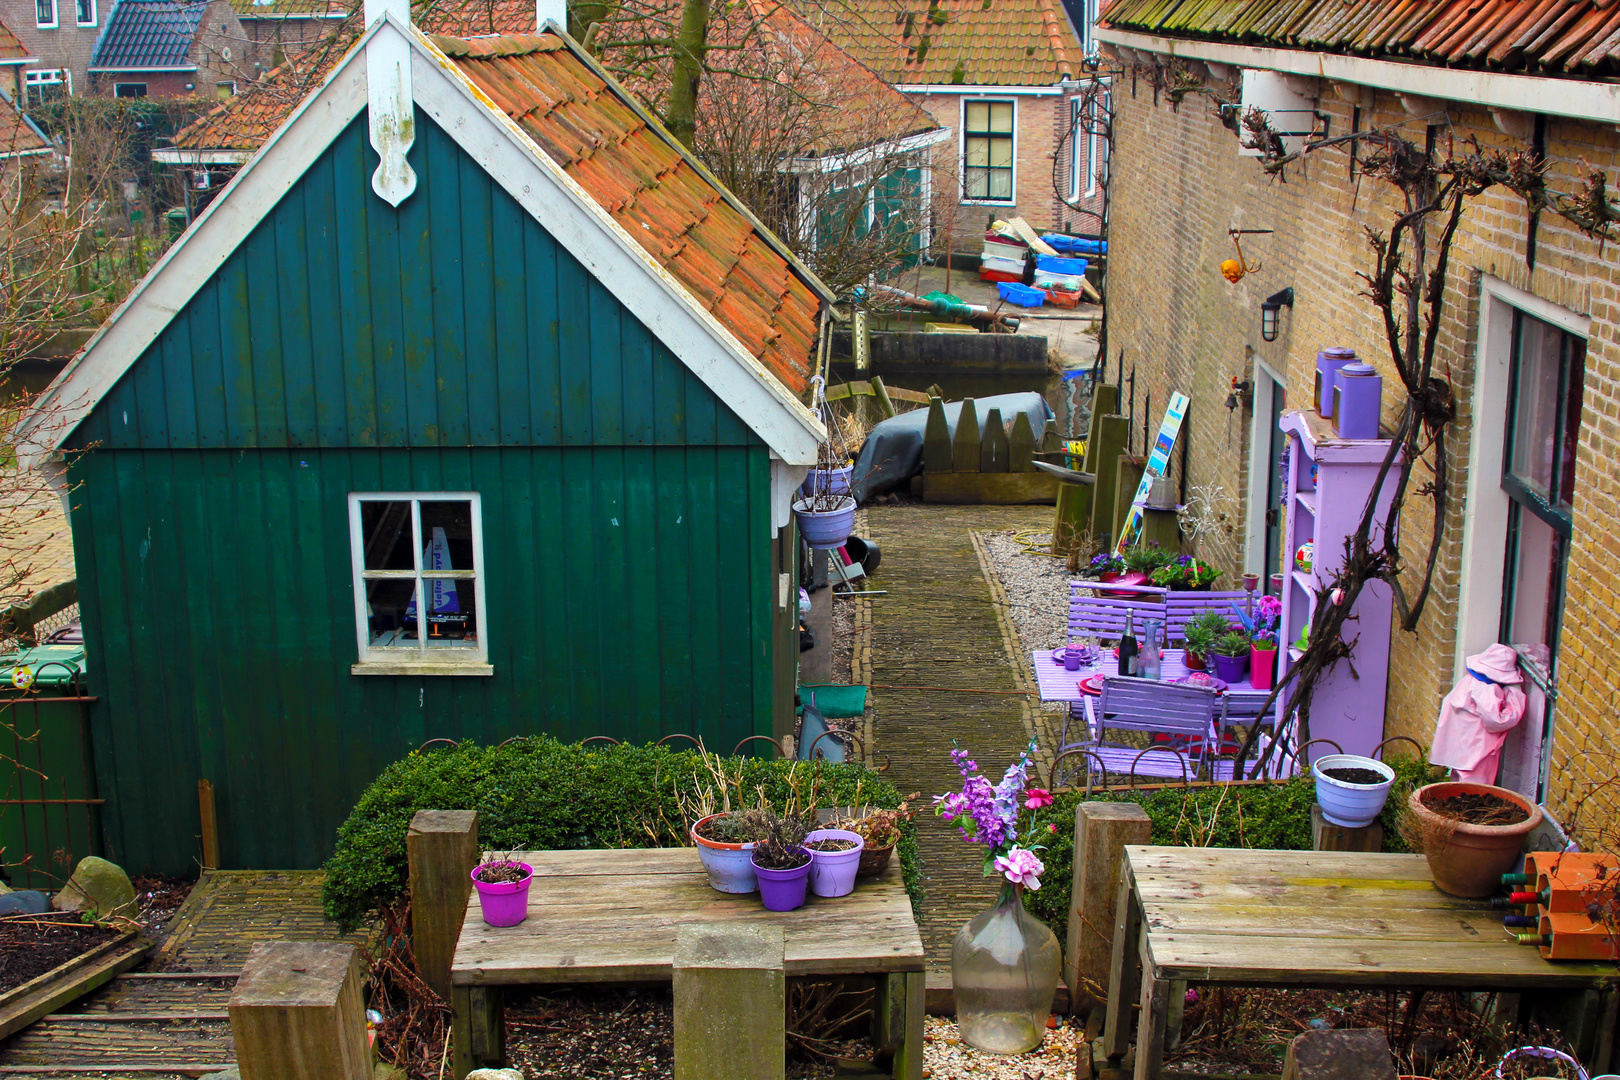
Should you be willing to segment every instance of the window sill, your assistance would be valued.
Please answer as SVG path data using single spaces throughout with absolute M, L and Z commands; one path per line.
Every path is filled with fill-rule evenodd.
M 976 199 L 963 197 L 960 201 L 960 205 L 981 205 L 990 206 L 1013 207 L 1017 205 L 1017 199 Z
M 473 662 L 437 662 L 371 661 L 351 664 L 351 674 L 369 676 L 491 676 L 495 673 L 492 664 Z

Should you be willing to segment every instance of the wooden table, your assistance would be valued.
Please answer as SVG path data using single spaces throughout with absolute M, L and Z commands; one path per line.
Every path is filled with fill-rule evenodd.
M 1130 1001 L 1139 994 L 1141 1007 L 1135 1073 L 1137 1080 L 1158 1079 L 1175 996 L 1184 982 L 1339 988 L 1441 987 L 1472 990 L 1514 990 L 1537 987 L 1576 990 L 1596 988 L 1615 973 L 1612 965 L 1550 962 L 1512 940 L 1486 902 L 1452 898 L 1436 889 L 1422 855 L 1127 846 L 1121 873 L 1104 1037 L 1109 1057 L 1124 1055 L 1130 1038 Z
M 510 855 L 534 867 L 526 921 L 513 928 L 493 928 L 484 923 L 475 897 L 469 905 L 450 970 L 459 1077 L 470 1067 L 499 1067 L 503 1061 L 501 989 L 509 985 L 671 982 L 677 928 L 694 922 L 761 921 L 783 928 L 786 976 L 873 976 L 877 982 L 874 1041 L 895 1047 L 893 1074 L 896 1080 L 921 1080 L 925 955 L 896 857 L 881 877 L 859 881 L 854 893 L 838 898 L 809 897 L 804 908 L 784 913 L 765 911 L 757 894 L 729 895 L 711 889 L 695 848 L 517 852 Z

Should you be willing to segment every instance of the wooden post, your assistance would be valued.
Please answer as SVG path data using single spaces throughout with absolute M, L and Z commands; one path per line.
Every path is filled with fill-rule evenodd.
M 896 409 L 880 376 L 873 375 L 870 381 L 871 389 L 876 399 L 878 407 L 885 418 L 890 418 L 896 415 Z
M 999 408 L 992 408 L 987 415 L 985 428 L 980 450 L 980 471 L 986 473 L 1004 473 L 1009 471 L 1008 463 L 1009 443 Z
M 1129 433 L 1129 418 L 1122 415 L 1108 415 L 1100 418 L 1096 435 L 1087 448 L 1087 467 L 1084 471 L 1094 473 L 1097 479 L 1091 502 L 1092 513 L 1088 525 L 1100 540 L 1114 540 L 1107 532 L 1111 528 L 1118 474 L 1117 461 L 1124 452 Z M 1093 451 L 1097 457 L 1093 463 Z
M 406 838 L 408 859 L 413 950 L 424 981 L 447 1003 L 451 996 L 450 971 L 454 950 L 462 928 L 472 887 L 470 874 L 478 859 L 476 811 L 420 810 L 413 816 Z
M 1020 411 L 1015 414 L 1008 444 L 1009 472 L 1028 472 L 1035 471 L 1033 464 L 1035 449 L 1035 435 L 1027 413 Z
M 1112 953 L 1121 862 L 1125 845 L 1143 845 L 1151 842 L 1151 820 L 1143 808 L 1135 803 L 1088 802 L 1078 805 L 1075 821 L 1072 888 L 1066 945 L 1066 981 L 1070 990 L 1071 1012 L 1078 1012 L 1081 1003 L 1094 1006 L 1106 998 Z
M 202 850 L 202 868 L 206 870 L 218 869 L 219 863 L 218 829 L 214 788 L 209 779 L 198 779 L 198 791 Z
M 930 399 L 924 435 L 924 475 L 937 475 L 953 471 L 953 450 L 948 422 L 945 415 L 943 402 L 940 397 L 935 396 Z
M 978 472 L 980 468 L 980 449 L 981 431 L 973 398 L 965 398 L 961 405 L 952 448 L 955 472 Z
M 1099 382 L 1094 388 L 1091 418 L 1082 470 L 1086 472 L 1097 473 L 1102 446 L 1100 438 L 1103 418 L 1118 414 L 1120 398 L 1119 387 Z
M 683 925 L 678 929 L 673 969 L 675 1080 L 782 1080 L 786 1075 L 784 938 L 781 927 L 766 924 L 733 922 Z
M 873 1018 L 873 1044 L 880 1053 L 893 1052 L 892 1077 L 896 1080 L 921 1080 L 923 1064 L 923 1037 L 926 989 L 924 972 L 903 972 L 877 976 Z
M 1172 509 L 1144 508 L 1143 526 L 1141 538 L 1143 542 L 1156 542 L 1163 548 L 1173 551 L 1179 550 L 1180 538 L 1180 530 L 1177 512 Z
M 371 1080 L 372 1054 L 367 1042 L 362 986 L 363 976 L 358 950 L 351 944 L 315 942 L 261 942 L 253 946 L 229 1000 L 230 1025 L 238 1067 L 243 1080 L 301 1080 L 317 1076 L 325 1080 Z
M 869 320 L 869 313 L 862 308 L 853 312 L 852 323 L 852 351 L 854 365 L 857 375 L 863 375 L 869 371 L 871 362 L 871 346 Z M 864 427 L 867 417 L 868 404 L 864 396 L 853 397 L 854 414 L 858 422 Z
M 1096 505 L 1095 509 L 1098 517 L 1111 513 L 1108 528 L 1111 543 L 1116 545 L 1129 519 L 1131 507 L 1146 464 L 1145 459 L 1133 456 L 1126 452 L 1117 457 L 1117 474 L 1113 506 Z
M 1382 824 L 1375 821 L 1372 825 L 1361 828 L 1351 828 L 1334 825 L 1322 817 L 1320 806 L 1314 804 L 1311 809 L 1313 849 L 1319 851 L 1360 852 L 1378 852 L 1382 850 L 1383 832 Z

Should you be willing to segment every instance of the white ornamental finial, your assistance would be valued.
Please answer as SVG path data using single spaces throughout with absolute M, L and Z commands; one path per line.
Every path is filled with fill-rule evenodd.
M 408 153 L 414 141 L 414 111 L 411 87 L 411 47 L 404 34 L 394 27 L 377 28 L 376 24 L 390 14 L 401 26 L 410 24 L 408 0 L 366 0 L 365 12 L 368 28 L 375 30 L 366 47 L 370 132 L 371 143 L 381 160 L 371 179 L 374 192 L 395 207 L 415 191 L 416 177 L 408 162 Z

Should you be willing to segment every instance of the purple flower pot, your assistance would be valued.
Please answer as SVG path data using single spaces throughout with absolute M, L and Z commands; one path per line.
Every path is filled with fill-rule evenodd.
M 1219 654 L 1211 654 L 1207 659 L 1213 663 L 1214 667 L 1213 672 L 1215 677 L 1229 684 L 1240 682 L 1245 678 L 1249 657 L 1245 655 L 1236 657 Z
M 810 889 L 814 895 L 826 897 L 844 896 L 853 891 L 861 856 L 864 849 L 864 839 L 858 834 L 851 831 L 835 829 L 823 829 L 809 832 L 807 842 L 827 839 L 854 840 L 855 846 L 848 850 L 824 852 L 808 848 L 811 858 Z
M 801 907 L 805 901 L 809 876 L 813 865 L 813 860 L 809 860 L 802 866 L 788 870 L 775 870 L 759 866 L 751 861 L 757 880 L 762 903 L 767 910 L 778 911 L 790 911 Z
M 470 874 L 478 895 L 483 919 L 489 926 L 506 927 L 518 925 L 527 917 L 527 902 L 533 874 L 531 864 L 516 862 L 525 872 L 523 879 L 517 882 L 504 882 L 490 883 L 479 880 L 477 867 Z

